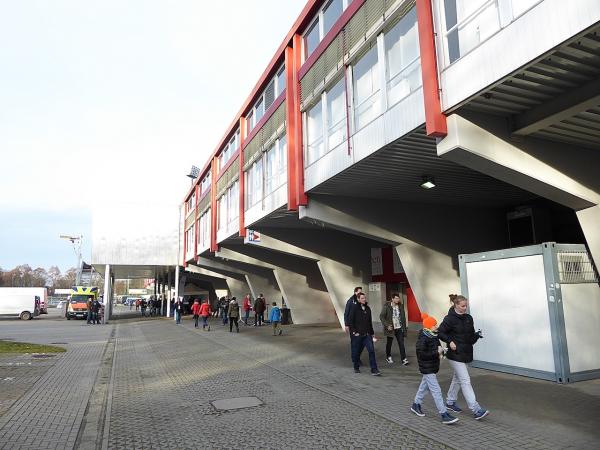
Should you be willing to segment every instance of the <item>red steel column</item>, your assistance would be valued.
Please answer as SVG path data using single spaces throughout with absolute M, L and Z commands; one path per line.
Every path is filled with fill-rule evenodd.
M 296 145 L 296 105 L 294 89 L 294 74 L 295 70 L 294 57 L 294 49 L 288 45 L 285 50 L 286 95 L 286 122 L 287 144 L 287 164 L 288 182 L 287 186 L 288 204 L 288 210 L 290 211 L 298 209 L 297 197 L 296 192 L 297 187 L 296 176 L 296 153 L 295 149 Z
M 210 250 L 211 252 L 215 252 L 218 250 L 217 241 L 217 216 L 216 193 L 216 162 L 217 160 L 215 156 L 211 162 L 211 217 Z
M 294 98 L 293 113 L 295 118 L 294 123 L 295 147 L 294 151 L 295 155 L 296 191 L 296 197 L 297 205 L 307 206 L 308 202 L 308 198 L 304 190 L 304 171 L 303 148 L 302 117 L 300 110 L 301 99 L 300 94 L 300 89 L 299 70 L 302 62 L 301 58 L 302 44 L 302 36 L 296 33 L 293 38 L 293 75 L 292 94 Z
M 198 184 L 196 184 L 195 191 L 195 197 L 196 201 L 194 206 L 195 210 L 194 214 L 195 218 L 194 223 L 195 236 L 194 241 L 194 261 L 197 262 L 198 260 L 198 244 L 199 236 L 198 213 L 198 207 L 199 193 L 200 193 Z
M 246 121 L 245 117 L 241 116 L 239 122 L 240 136 L 239 149 L 240 147 L 239 158 L 239 177 L 238 181 L 239 185 L 239 237 L 246 237 L 246 229 L 244 225 L 245 217 L 245 174 L 243 169 L 244 165 L 244 152 L 243 143 L 245 142 L 246 134 Z
M 435 137 L 443 137 L 447 135 L 447 126 L 446 117 L 442 112 L 437 64 L 433 18 L 431 0 L 416 0 L 416 6 L 418 26 L 419 40 L 425 109 L 427 135 Z

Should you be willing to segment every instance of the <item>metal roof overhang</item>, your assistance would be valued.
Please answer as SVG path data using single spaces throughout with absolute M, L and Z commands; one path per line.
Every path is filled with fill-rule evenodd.
M 552 50 L 538 59 L 496 83 L 465 102 L 460 107 L 471 110 L 510 118 L 514 134 L 531 136 L 600 150 L 600 26 L 596 25 Z
M 538 196 L 453 162 L 439 157 L 436 148 L 436 140 L 427 136 L 424 127 L 421 127 L 386 146 L 337 175 L 315 187 L 310 193 L 351 197 L 382 199 L 413 203 L 440 204 L 485 207 L 506 207 L 528 202 Z M 434 177 L 436 187 L 432 189 L 421 188 L 424 176 Z

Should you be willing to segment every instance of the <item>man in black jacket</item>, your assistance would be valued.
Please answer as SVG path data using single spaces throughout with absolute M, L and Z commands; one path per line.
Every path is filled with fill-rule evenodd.
M 371 311 L 366 301 L 366 295 L 362 292 L 357 295 L 358 303 L 351 309 L 348 320 L 348 324 L 351 338 L 352 358 L 355 373 L 360 373 L 359 364 L 360 366 L 360 356 L 364 347 L 366 347 L 369 354 L 369 359 L 372 375 L 376 376 L 380 375 L 377 364 L 373 343 L 374 330 L 373 329 Z

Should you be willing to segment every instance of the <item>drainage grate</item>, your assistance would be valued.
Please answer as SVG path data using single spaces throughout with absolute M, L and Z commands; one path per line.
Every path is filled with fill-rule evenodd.
M 256 397 L 242 397 L 238 398 L 234 398 L 211 401 L 211 405 L 218 410 L 233 410 L 254 407 L 262 405 L 264 403 Z
M 51 354 L 35 354 L 31 356 L 34 358 L 49 358 L 54 357 L 57 355 Z
M 52 342 L 49 344 L 58 345 L 66 345 L 69 343 L 65 342 Z

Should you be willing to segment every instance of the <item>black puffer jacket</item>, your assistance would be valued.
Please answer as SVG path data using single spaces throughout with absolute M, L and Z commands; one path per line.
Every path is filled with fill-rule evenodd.
M 459 362 L 468 363 L 473 361 L 473 345 L 477 342 L 479 335 L 475 333 L 473 317 L 467 313 L 460 315 L 455 312 L 454 307 L 451 307 L 447 315 L 443 320 L 438 329 L 439 338 L 448 344 L 454 342 L 457 348 L 455 352 L 448 346 L 447 358 Z
M 419 333 L 416 344 L 416 354 L 420 372 L 423 374 L 434 374 L 439 371 L 440 361 L 438 350 L 440 343 L 438 338 L 426 332 L 422 329 Z

